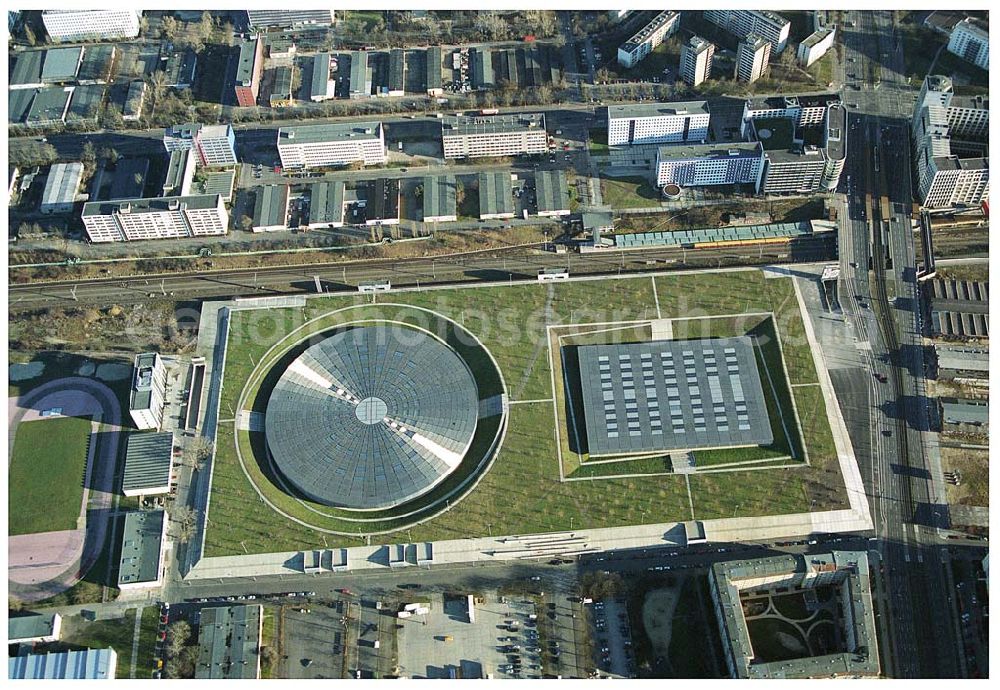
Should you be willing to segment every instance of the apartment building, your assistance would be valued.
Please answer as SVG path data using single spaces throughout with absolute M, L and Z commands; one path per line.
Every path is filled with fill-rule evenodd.
M 752 83 L 762 77 L 767 72 L 771 48 L 771 44 L 764 38 L 751 34 L 740 41 L 738 46 L 735 73 L 735 78 L 739 81 Z
M 257 101 L 263 69 L 263 42 L 259 37 L 240 41 L 238 45 L 239 51 L 237 70 L 235 81 L 235 92 L 238 105 L 244 107 L 252 107 L 257 105 Z
M 697 36 L 692 36 L 688 43 L 684 44 L 681 49 L 679 69 L 679 75 L 683 81 L 694 88 L 710 78 L 715 47 L 711 42 Z
M 237 161 L 235 150 L 235 136 L 231 125 L 203 125 L 199 123 L 186 123 L 169 127 L 165 131 L 163 140 L 165 149 L 169 152 L 179 149 L 192 149 L 197 153 L 199 163 L 205 167 L 235 165 Z
M 676 32 L 680 25 L 681 12 L 670 10 L 664 10 L 657 15 L 644 27 L 618 48 L 617 57 L 618 63 L 626 68 L 631 68 L 641 61 L 661 43 L 665 37 Z
M 807 68 L 821 58 L 833 47 L 836 35 L 836 26 L 823 27 L 809 36 L 800 43 L 797 52 L 797 58 L 801 66 Z
M 952 53 L 984 70 L 988 70 L 989 40 L 988 30 L 978 20 L 967 18 L 954 25 L 947 48 Z
M 131 386 L 129 408 L 131 417 L 137 429 L 144 430 L 159 430 L 162 424 L 165 403 L 166 369 L 158 353 L 144 353 L 136 356 L 134 362 L 133 382 Z
M 137 9 L 100 9 L 96 10 L 46 10 L 42 12 L 42 21 L 50 38 L 54 41 L 66 41 L 132 39 L 137 37 L 140 31 L 141 11 Z
M 383 127 L 380 122 L 362 122 L 358 123 L 335 123 L 320 125 L 285 127 L 278 130 L 277 146 L 282 165 L 287 168 L 305 168 L 346 165 L 356 163 L 367 165 L 378 165 L 386 163 L 387 159 Z
M 444 158 L 498 157 L 547 153 L 548 145 L 544 114 L 519 114 L 484 116 L 454 116 L 442 118 L 442 138 Z
M 707 141 L 710 116 L 707 101 L 690 101 L 646 104 L 609 106 L 607 111 L 608 145 L 624 145 L 693 142 Z
M 44 214 L 67 213 L 72 212 L 84 171 L 83 163 L 78 162 L 54 164 L 50 167 L 38 211 Z
M 750 34 L 754 34 L 768 41 L 774 54 L 780 54 L 787 45 L 790 29 L 790 22 L 774 12 L 757 10 L 706 10 L 702 12 L 705 19 L 719 26 L 730 33 L 741 39 Z
M 701 144 L 660 146 L 657 152 L 655 171 L 656 185 L 661 187 L 670 183 L 685 187 L 692 187 L 737 184 L 752 184 L 757 192 L 760 188 L 764 165 L 763 148 L 759 142 L 736 142 L 727 144 Z
M 219 194 L 150 198 L 121 199 L 86 203 L 81 217 L 90 241 L 94 243 L 104 242 L 131 241 L 222 235 L 228 232 L 229 215 Z

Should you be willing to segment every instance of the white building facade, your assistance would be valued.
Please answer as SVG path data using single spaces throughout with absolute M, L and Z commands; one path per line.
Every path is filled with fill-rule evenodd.
M 692 101 L 637 105 L 609 106 L 607 114 L 608 126 L 608 145 L 625 145 L 692 142 L 702 142 L 707 141 L 710 116 L 706 101 Z
M 767 70 L 770 56 L 771 44 L 764 38 L 749 34 L 744 40 L 740 41 L 738 47 L 735 74 L 736 80 L 752 83 L 764 76 Z
M 736 184 L 752 184 L 757 192 L 760 187 L 764 165 L 763 148 L 758 142 L 723 145 L 671 146 L 662 146 L 658 149 L 656 163 L 656 184 L 660 187 L 671 183 L 686 187 L 710 186 Z
M 98 10 L 47 10 L 42 12 L 42 20 L 48 34 L 53 41 L 75 41 L 93 39 L 129 39 L 136 38 L 140 32 L 141 11 L 136 9 L 100 9 Z
M 670 10 L 664 10 L 657 15 L 643 28 L 617 49 L 617 62 L 625 68 L 630 68 L 636 65 L 658 46 L 662 43 L 665 37 L 671 35 L 679 29 L 681 16 L 679 12 Z
M 229 217 L 221 195 L 195 195 L 144 199 L 129 199 L 86 203 L 81 217 L 89 239 L 92 243 L 148 240 L 223 235 L 228 231 Z
M 548 141 L 543 114 L 517 114 L 474 117 L 446 117 L 442 122 L 442 141 L 444 158 L 504 157 L 509 156 L 540 154 L 548 152 Z
M 53 164 L 50 168 L 39 207 L 39 211 L 45 214 L 72 212 L 84 171 L 84 165 L 78 162 Z
M 749 34 L 754 34 L 763 38 L 771 44 L 772 52 L 779 55 L 787 45 L 790 29 L 790 22 L 774 12 L 755 10 L 706 10 L 702 13 L 705 19 L 717 25 L 741 39 Z
M 293 169 L 345 165 L 356 163 L 367 165 L 386 164 L 387 158 L 383 127 L 379 121 L 349 125 L 320 125 L 282 128 L 278 130 L 277 146 L 282 166 Z
M 133 380 L 130 395 L 130 415 L 137 429 L 142 430 L 159 430 L 162 424 L 165 402 L 166 372 L 164 364 L 158 353 L 137 354 L 134 361 Z
M 169 152 L 179 149 L 191 149 L 196 151 L 200 164 L 208 167 L 233 165 L 237 163 L 234 132 L 230 124 L 205 126 L 195 122 L 170 127 L 165 130 L 163 141 L 165 149 Z
M 694 35 L 688 42 L 682 46 L 679 67 L 679 75 L 689 86 L 696 87 L 710 78 L 715 48 L 714 44 Z
M 949 40 L 947 50 L 982 69 L 988 70 L 989 60 L 989 33 L 971 20 L 967 18 L 955 25 Z
M 826 27 L 815 32 L 801 42 L 798 47 L 797 56 L 799 62 L 802 66 L 807 68 L 821 58 L 833 47 L 836 35 L 836 26 Z

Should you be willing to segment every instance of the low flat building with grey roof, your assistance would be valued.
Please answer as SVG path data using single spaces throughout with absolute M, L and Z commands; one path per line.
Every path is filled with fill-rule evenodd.
M 42 79 L 42 72 L 46 51 L 42 49 L 19 51 L 11 56 L 13 67 L 10 72 L 9 81 L 9 90 L 41 88 L 45 85 Z
M 85 203 L 81 218 L 91 242 L 132 241 L 222 235 L 228 233 L 229 215 L 220 195 L 192 195 L 181 197 L 135 198 Z
M 39 212 L 47 214 L 72 212 L 80 186 L 84 170 L 83 164 L 78 162 L 72 163 L 60 163 L 54 164 L 50 167 L 39 208 Z
M 283 230 L 287 229 L 289 198 L 289 186 L 284 184 L 268 185 L 256 188 L 256 195 L 252 223 L 252 232 L 263 232 Z
M 144 430 L 158 430 L 162 424 L 166 383 L 166 369 L 158 353 L 140 353 L 135 357 L 129 407 L 131 417 L 137 429 Z
M 116 676 L 117 662 L 117 654 L 113 648 L 109 647 L 105 649 L 89 649 L 11 656 L 8 660 L 8 679 L 13 680 L 114 680 Z
M 272 87 L 269 96 L 269 103 L 270 107 L 279 107 L 292 105 L 294 100 L 292 92 L 292 88 L 293 74 L 291 66 L 279 66 L 274 69 Z
M 196 164 L 196 157 L 194 151 L 190 149 L 177 149 L 170 152 L 167 171 L 163 187 L 162 196 L 185 196 L 191 193 Z
M 108 87 L 102 84 L 90 84 L 75 87 L 66 114 L 66 123 L 83 122 L 96 124 L 105 98 Z
M 65 122 L 73 92 L 76 87 L 65 87 L 58 86 L 38 89 L 28 93 L 33 93 L 23 118 L 23 124 L 32 127 L 43 127 L 57 125 Z M 10 92 L 19 94 L 24 92 Z
M 878 676 L 880 670 L 868 557 L 865 551 L 837 551 L 824 554 L 798 554 L 715 563 L 709 574 L 710 590 L 721 634 L 724 654 L 731 678 L 813 678 Z M 782 611 L 782 599 L 812 615 L 819 610 L 830 623 L 826 626 L 790 626 L 777 633 L 774 623 L 784 620 L 770 611 Z M 791 634 L 797 644 L 794 649 L 774 637 L 780 634 Z M 812 656 L 808 650 L 818 648 L 827 653 Z M 786 652 L 798 648 L 798 654 Z M 784 649 L 777 655 L 773 649 Z
M 943 423 L 957 425 L 964 424 L 987 428 L 989 424 L 989 406 L 987 401 L 973 401 L 945 401 L 941 403 Z
M 50 84 L 70 83 L 76 80 L 77 74 L 83 59 L 83 46 L 61 48 L 53 48 L 46 50 L 41 73 L 41 79 L 43 83 Z
M 246 10 L 250 26 L 256 29 L 277 27 L 282 28 L 288 28 L 304 26 L 332 25 L 334 18 L 334 11 L 329 9 L 311 10 L 255 10 Z
M 391 96 L 404 96 L 405 51 L 400 48 L 392 48 L 389 53 L 387 82 L 388 80 L 386 95 Z
M 36 614 L 13 617 L 8 618 L 8 644 L 33 643 L 43 643 L 57 641 L 60 636 L 62 617 L 58 612 L 40 615 Z
M 989 379 L 989 351 L 988 347 L 955 345 L 936 344 L 934 348 L 937 365 L 936 370 L 938 379 L 948 379 L 961 378 L 985 381 Z
M 256 106 L 263 69 L 263 42 L 259 37 L 240 41 L 237 46 L 239 52 L 235 82 L 235 92 L 237 104 L 243 107 L 251 107 Z
M 126 513 L 123 531 L 117 585 L 121 590 L 153 588 L 161 586 L 163 581 L 164 561 L 164 547 L 166 543 L 167 515 L 164 510 L 145 511 L 141 510 L 133 510 Z
M 537 212 L 538 216 L 562 216 L 570 214 L 570 197 L 565 172 L 561 170 L 537 171 L 535 177 Z
M 443 92 L 442 61 L 442 51 L 440 46 L 432 46 L 426 49 L 425 55 L 426 65 L 425 82 L 426 92 L 428 96 L 441 96 Z
M 616 145 L 691 142 L 703 143 L 707 140 L 710 116 L 707 101 L 689 101 L 643 104 L 609 106 L 607 111 L 608 125 L 608 145 Z
M 127 94 L 122 113 L 123 120 L 128 121 L 137 121 L 141 118 L 147 90 L 146 82 L 142 80 L 134 80 L 129 85 Z
M 195 193 L 201 195 L 219 195 L 224 202 L 228 203 L 232 201 L 232 197 L 235 184 L 236 174 L 236 170 L 224 170 L 204 173 L 203 178 L 195 184 Z
M 479 206 L 479 218 L 482 220 L 514 218 L 515 209 L 511 176 L 509 172 L 502 171 L 500 172 L 480 172 L 478 176 Z
M 548 145 L 544 114 L 519 113 L 515 114 L 484 116 L 449 116 L 442 119 L 442 138 L 444 158 L 498 157 L 547 153 Z
M 589 345 L 577 347 L 586 439 L 590 456 L 617 456 L 664 451 L 764 446 L 774 441 L 751 337 L 740 337 L 697 340 L 659 340 L 641 343 Z
M 165 86 L 181 90 L 190 88 L 194 82 L 197 66 L 197 54 L 192 50 L 186 49 L 182 51 L 175 52 L 161 58 L 161 68 L 165 75 Z
M 152 433 L 129 433 L 121 492 L 126 496 L 149 496 L 169 493 L 173 466 L 174 432 L 167 431 Z
M 371 73 L 368 62 L 368 53 L 360 50 L 350 53 L 349 59 L 350 63 L 349 84 L 349 98 L 354 99 L 363 99 L 371 97 L 372 82 Z
M 400 222 L 399 212 L 400 190 L 400 179 L 388 178 L 378 178 L 378 179 L 370 181 L 359 187 L 366 201 L 365 213 L 366 225 L 394 225 Z
M 484 47 L 470 49 L 470 55 L 471 79 L 472 87 L 476 89 L 491 89 L 495 87 L 496 81 L 494 76 L 493 57 L 492 51 L 488 48 Z
M 764 151 L 760 142 L 731 142 L 716 144 L 681 144 L 661 146 L 657 149 L 657 155 L 654 178 L 658 187 L 673 184 L 685 187 L 744 184 L 753 185 L 755 190 L 759 190 L 762 179 L 764 163 Z
M 84 54 L 77 73 L 77 83 L 82 84 L 94 83 L 105 84 L 111 80 L 111 73 L 115 57 L 117 53 L 117 46 L 110 44 L 97 44 L 84 46 Z
M 199 624 L 198 644 L 199 652 L 195 672 L 195 679 L 220 679 L 243 680 L 260 678 L 260 658 L 263 611 L 261 604 L 224 607 L 202 608 Z
M 333 181 L 314 184 L 310 186 L 309 197 L 310 201 L 309 205 L 308 228 L 340 227 L 344 226 L 344 211 L 345 185 L 343 181 Z
M 311 101 L 318 102 L 335 98 L 336 94 L 336 81 L 331 78 L 332 56 L 328 51 L 314 55 L 309 82 L 309 96 Z
M 423 178 L 423 192 L 422 196 L 423 212 L 423 219 L 424 223 L 457 221 L 457 181 L 455 175 L 442 175 Z
M 277 146 L 280 158 L 284 167 L 293 169 L 348 165 L 354 163 L 361 163 L 365 165 L 380 165 L 388 161 L 382 122 L 358 122 L 286 127 L 278 129 Z

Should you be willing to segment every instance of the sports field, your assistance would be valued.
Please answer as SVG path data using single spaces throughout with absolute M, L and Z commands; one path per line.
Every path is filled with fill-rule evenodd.
M 91 419 L 66 417 L 25 422 L 18 425 L 9 472 L 9 535 L 16 535 L 76 529 L 82 500 L 84 476 L 91 429 Z
M 261 411 L 267 399 L 256 395 L 265 373 L 293 343 L 357 317 L 412 322 L 422 307 L 447 318 L 477 337 L 496 360 L 510 399 L 506 436 L 493 464 L 471 492 L 438 517 L 372 538 L 372 543 L 392 543 L 602 527 L 843 508 L 848 504 L 816 374 L 791 281 L 786 278 L 766 279 L 759 270 L 619 279 L 380 294 L 376 304 L 360 296 L 309 299 L 306 308 L 233 312 L 231 319 L 205 554 L 211 556 L 362 544 L 366 531 L 381 531 L 374 525 L 344 528 L 348 515 L 292 497 L 268 480 L 260 462 L 263 435 L 236 428 L 239 409 Z M 645 458 L 607 464 L 587 463 L 568 472 L 558 446 L 567 431 L 560 424 L 561 391 L 555 383 L 550 326 L 691 318 L 750 313 L 774 314 L 767 319 L 780 338 L 780 349 L 762 349 L 769 366 L 785 363 L 787 387 L 775 380 L 781 405 L 797 407 L 808 463 L 797 460 L 793 469 L 768 467 L 789 462 L 776 453 L 760 458 L 764 463 L 689 476 L 665 474 L 663 459 Z M 306 525 L 278 514 L 261 501 L 257 489 L 270 501 Z M 388 512 L 381 527 L 394 530 L 398 519 Z M 760 325 L 760 316 L 746 321 L 744 332 Z M 242 467 L 235 449 L 237 442 L 246 461 Z M 675 333 L 674 337 L 704 337 L 698 333 Z

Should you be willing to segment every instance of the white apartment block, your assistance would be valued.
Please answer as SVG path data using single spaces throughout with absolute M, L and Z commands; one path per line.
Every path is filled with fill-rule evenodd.
M 47 10 L 42 12 L 42 20 L 48 34 L 53 41 L 75 41 L 93 39 L 111 40 L 136 38 L 140 30 L 141 11 L 136 9 L 99 9 L 97 10 Z
M 706 101 L 692 101 L 633 105 L 609 106 L 607 114 L 608 128 L 608 146 L 665 143 L 702 142 L 707 141 L 710 116 Z
M 217 194 L 103 201 L 86 203 L 81 217 L 90 241 L 94 243 L 104 242 L 131 241 L 222 235 L 228 232 L 229 216 L 221 197 Z
M 50 168 L 39 207 L 39 211 L 44 214 L 72 212 L 84 171 L 84 165 L 79 162 L 53 164 Z
M 787 45 L 790 29 L 790 22 L 775 12 L 755 10 L 706 10 L 702 13 L 705 19 L 721 27 L 741 39 L 750 34 L 754 34 L 763 38 L 771 44 L 772 52 L 779 55 Z
M 947 48 L 950 52 L 983 69 L 988 71 L 989 39 L 988 32 L 973 20 L 966 18 L 954 26 Z
M 387 158 L 383 127 L 380 122 L 364 122 L 351 124 L 330 124 L 281 128 L 278 132 L 277 146 L 282 165 L 291 169 L 346 165 L 356 163 L 367 165 L 386 164 Z
M 799 62 L 802 66 L 807 68 L 821 58 L 833 47 L 836 35 L 836 26 L 825 27 L 815 32 L 801 42 L 798 47 L 797 56 Z
M 764 76 L 768 67 L 771 48 L 771 44 L 764 38 L 754 35 L 749 35 L 740 42 L 738 47 L 735 74 L 736 80 L 752 83 Z
M 740 184 L 752 184 L 757 192 L 760 187 L 764 165 L 763 148 L 759 142 L 739 142 L 728 144 L 674 145 L 662 146 L 658 149 L 655 170 L 656 185 L 660 187 L 670 183 L 688 187 Z
M 442 138 L 444 158 L 504 157 L 508 156 L 541 154 L 549 151 L 544 115 L 522 113 L 510 115 L 478 116 L 457 116 L 447 117 L 442 120 Z
M 662 43 L 665 37 L 676 32 L 680 25 L 680 12 L 669 10 L 664 10 L 657 15 L 643 28 L 618 48 L 617 57 L 618 63 L 626 68 L 630 68 L 637 64 Z
M 235 136 L 231 125 L 204 125 L 197 123 L 187 123 L 171 126 L 165 130 L 163 141 L 165 149 L 169 152 L 180 149 L 191 149 L 196 151 L 200 164 L 207 167 L 233 165 L 237 163 L 235 148 Z
M 679 75 L 689 86 L 696 87 L 710 78 L 715 48 L 714 44 L 694 35 L 688 42 L 682 46 L 679 67 Z
M 144 353 L 136 356 L 134 362 L 133 382 L 131 387 L 129 408 L 131 417 L 138 430 L 159 430 L 162 424 L 165 401 L 166 371 L 162 360 L 157 353 Z

